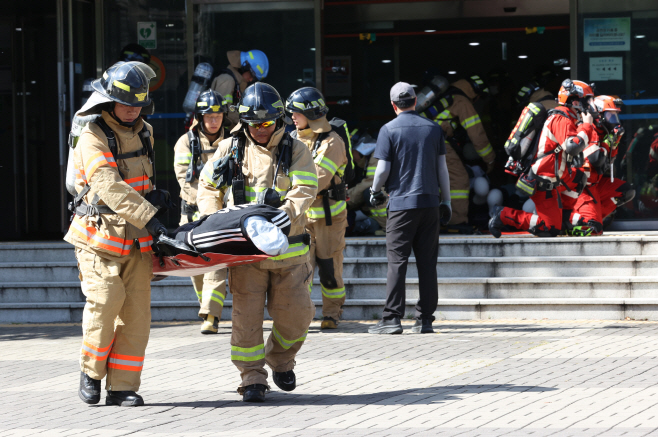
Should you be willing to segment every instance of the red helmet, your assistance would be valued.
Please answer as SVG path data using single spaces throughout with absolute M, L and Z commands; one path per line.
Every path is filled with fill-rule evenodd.
M 620 107 L 623 103 L 621 99 L 605 95 L 600 96 L 596 96 L 592 102 L 592 108 L 596 111 L 595 118 L 597 119 L 597 123 L 603 123 L 610 131 L 620 124 L 619 116 L 618 115 L 621 110 Z
M 558 94 L 558 104 L 573 108 L 579 111 L 584 111 L 583 102 L 586 102 L 590 97 L 594 97 L 594 92 L 593 90 L 594 86 L 578 80 L 565 79 L 563 82 Z

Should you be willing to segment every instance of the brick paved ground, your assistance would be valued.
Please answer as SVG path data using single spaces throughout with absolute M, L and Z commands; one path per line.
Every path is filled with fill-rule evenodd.
M 229 360 L 230 323 L 221 324 L 219 336 L 201 336 L 198 324 L 154 324 L 143 375 L 142 391 L 147 407 L 127 408 L 84 405 L 77 396 L 80 325 L 0 326 L 0 436 L 44 435 L 49 436 L 199 436 L 412 436 L 519 436 L 658 435 L 658 323 L 627 321 L 502 321 L 456 322 L 448 321 L 434 324 L 441 332 L 433 335 L 372 336 L 365 332 L 371 322 L 345 322 L 337 333 L 320 333 L 318 322 L 314 323 L 297 362 L 298 390 L 285 394 L 274 386 L 264 405 L 243 404 L 235 391 L 239 375 Z

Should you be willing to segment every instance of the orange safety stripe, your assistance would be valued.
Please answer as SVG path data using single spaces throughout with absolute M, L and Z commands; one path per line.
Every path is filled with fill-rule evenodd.
M 100 361 L 105 360 L 110 352 L 114 341 L 114 337 L 109 345 L 104 348 L 98 348 L 90 344 L 83 340 L 82 352 L 83 354 Z
M 107 235 L 102 234 L 94 227 L 86 226 L 82 220 L 77 216 L 75 216 L 71 225 L 70 230 L 79 236 L 86 240 L 87 244 L 107 250 L 121 255 L 125 255 L 129 254 L 132 244 L 132 240 L 127 240 Z
M 139 176 L 134 178 L 126 179 L 124 179 L 124 183 L 125 182 L 133 188 L 138 191 L 142 191 L 149 188 L 149 180 L 148 176 L 144 175 L 143 176 Z
M 108 362 L 108 367 L 118 369 L 132 371 L 141 371 L 143 367 L 144 357 L 140 357 L 111 353 Z
M 104 165 L 108 165 L 112 167 L 117 167 L 116 163 L 111 152 L 106 153 L 98 152 L 90 157 L 85 164 L 86 173 L 90 179 L 93 174 L 100 166 Z
M 138 240 L 141 252 L 149 252 L 152 250 L 151 247 L 153 243 L 153 238 L 149 235 L 150 236 L 139 238 Z

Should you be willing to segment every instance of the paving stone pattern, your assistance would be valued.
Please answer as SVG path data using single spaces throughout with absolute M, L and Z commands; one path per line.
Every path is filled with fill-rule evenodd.
M 499 321 L 435 322 L 436 334 L 410 334 L 411 322 L 405 321 L 405 334 L 396 336 L 366 334 L 373 321 L 342 323 L 338 331 L 327 333 L 319 331 L 319 322 L 314 322 L 297 361 L 298 389 L 286 394 L 273 385 L 265 404 L 244 404 L 236 391 L 240 375 L 229 360 L 231 322 L 222 322 L 219 335 L 200 336 L 198 323 L 153 324 L 140 391 L 148 405 L 141 408 L 105 407 L 103 398 L 98 406 L 87 406 L 79 400 L 76 392 L 79 377 L 78 358 L 81 334 L 80 325 L 0 325 L 0 436 L 130 436 L 134 437 L 272 436 L 627 436 L 658 435 L 658 323 L 629 321 Z M 272 323 L 265 322 L 268 334 Z

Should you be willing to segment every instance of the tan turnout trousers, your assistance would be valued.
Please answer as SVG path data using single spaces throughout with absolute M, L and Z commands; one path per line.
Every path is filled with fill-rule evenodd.
M 242 394 L 242 387 L 254 384 L 268 385 L 267 378 L 268 374 L 264 367 L 265 362 L 275 372 L 283 372 L 294 369 L 295 363 L 294 359 L 306 338 L 309 326 L 315 314 L 315 307 L 307 290 L 313 275 L 309 262 L 276 269 L 266 269 L 261 267 L 259 263 L 229 268 L 229 277 L 233 298 L 231 353 L 231 360 L 240 372 L 242 379 L 241 387 L 237 390 Z M 266 344 L 264 341 L 262 323 L 266 298 L 268 312 L 273 320 L 273 327 Z
M 151 317 L 150 308 L 150 283 L 152 275 L 152 261 L 150 253 L 143 255 L 134 244 L 129 254 L 115 261 L 111 261 L 80 248 L 75 249 L 80 275 L 82 292 L 86 297 L 86 303 L 83 314 L 83 342 L 80 361 L 81 371 L 94 379 L 101 379 L 106 376 L 106 390 L 117 391 L 137 391 L 140 385 L 146 347 L 148 343 Z

